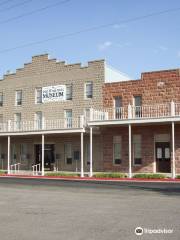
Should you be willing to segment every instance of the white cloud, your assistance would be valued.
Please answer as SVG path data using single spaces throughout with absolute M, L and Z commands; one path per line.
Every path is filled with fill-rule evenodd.
M 114 29 L 125 28 L 126 28 L 126 25 L 124 24 L 114 24 L 113 27 Z
M 112 42 L 110 41 L 105 41 L 105 42 L 99 45 L 98 48 L 101 52 L 102 51 L 105 50 L 111 46 L 112 46 Z

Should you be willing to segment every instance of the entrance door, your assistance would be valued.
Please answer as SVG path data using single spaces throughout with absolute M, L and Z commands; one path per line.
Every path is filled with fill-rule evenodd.
M 47 170 L 53 170 L 55 161 L 54 154 L 54 145 L 52 144 L 45 144 L 44 149 L 44 169 Z M 35 156 L 36 164 L 41 164 L 42 160 L 42 146 L 41 144 L 37 144 L 36 146 L 35 144 Z
M 159 142 L 157 143 L 156 144 L 156 160 L 157 172 L 162 172 L 169 173 L 171 172 L 171 168 L 170 151 L 170 143 L 168 142 Z

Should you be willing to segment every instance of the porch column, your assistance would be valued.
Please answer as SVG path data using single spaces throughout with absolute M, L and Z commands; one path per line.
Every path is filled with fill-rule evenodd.
M 175 162 L 175 142 L 174 127 L 174 122 L 172 122 L 172 178 L 175 178 L 176 177 Z
M 10 174 L 11 173 L 10 168 L 10 136 L 8 136 L 8 167 L 7 165 L 8 169 L 8 174 Z
M 42 176 L 44 176 L 44 133 L 42 136 Z
M 83 157 L 83 132 L 81 132 L 81 177 L 84 177 L 84 163 L 83 160 L 84 162 Z
M 92 177 L 93 175 L 93 170 L 92 163 L 93 165 L 92 160 L 92 152 L 93 154 L 92 150 L 93 152 L 92 148 L 93 150 L 92 146 L 93 148 L 92 143 L 92 127 L 90 127 L 90 171 L 89 176 Z
M 132 178 L 132 153 L 131 138 L 131 124 L 129 124 L 129 178 Z

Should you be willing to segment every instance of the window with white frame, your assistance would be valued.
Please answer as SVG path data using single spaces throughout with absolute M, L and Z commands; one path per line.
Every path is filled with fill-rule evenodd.
M 66 100 L 72 100 L 72 84 L 68 84 L 70 85 L 66 85 Z
M 42 103 L 42 88 L 36 88 L 35 93 L 35 100 L 36 104 L 38 104 Z
M 85 85 L 85 99 L 89 99 L 93 98 L 93 82 L 86 82 Z
M 90 120 L 90 108 L 85 108 L 84 111 L 85 120 L 88 121 Z
M 0 129 L 3 129 L 3 114 L 0 114 Z
M 134 104 L 133 102 L 135 109 L 135 117 L 140 118 L 138 117 L 142 117 L 142 108 L 141 110 L 142 102 L 142 96 L 134 96 Z
M 16 92 L 15 105 L 17 106 L 21 106 L 22 104 L 22 90 L 17 90 Z
M 68 110 L 64 110 L 65 120 L 65 127 L 68 128 L 72 128 L 72 109 L 66 109 Z
M 121 119 L 122 117 L 122 98 L 120 96 L 116 96 L 115 98 L 114 96 L 114 101 L 115 115 L 115 119 Z
M 70 164 L 72 164 L 72 144 L 70 143 L 65 143 L 64 146 L 64 151 L 65 163 L 69 165 Z
M 87 165 L 91 164 L 90 163 L 90 145 L 88 141 L 85 146 L 85 156 Z
M 15 125 L 14 125 L 16 130 L 19 130 L 21 127 L 21 113 L 15 113 L 14 117 Z
M 141 165 L 142 163 L 142 144 L 141 135 L 133 135 L 133 161 L 134 165 Z
M 3 105 L 3 94 L 4 93 L 0 92 L 0 107 L 4 106 Z
M 11 144 L 11 163 L 16 163 L 17 159 L 17 148 L 16 144 Z
M 121 164 L 122 160 L 122 141 L 121 136 L 113 136 L 113 163 L 114 165 L 118 165 Z
M 5 169 L 4 163 L 4 159 L 5 157 L 2 150 L 3 148 L 2 149 L 2 144 L 0 144 L 0 165 L 1 169 Z
M 35 116 L 36 126 L 37 129 L 42 129 L 42 125 L 43 115 L 41 111 L 37 111 L 39 112 L 36 112 Z
M 20 146 L 20 152 L 21 160 L 27 160 L 28 152 L 28 144 L 26 143 L 21 143 Z

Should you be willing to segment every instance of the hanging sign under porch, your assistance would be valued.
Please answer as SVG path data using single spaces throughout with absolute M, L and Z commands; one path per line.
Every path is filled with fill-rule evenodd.
M 58 85 L 54 86 L 50 86 L 44 87 L 42 89 L 42 102 L 44 103 L 58 101 L 62 101 L 66 99 L 66 85 Z

